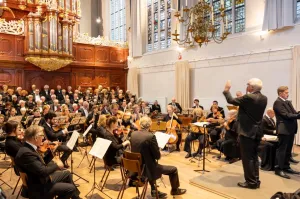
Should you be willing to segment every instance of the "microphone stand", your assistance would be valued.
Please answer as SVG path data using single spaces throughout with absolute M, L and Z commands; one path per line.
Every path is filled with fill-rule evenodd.
M 196 172 L 201 172 L 201 170 L 203 175 L 206 172 L 211 172 L 207 170 L 205 168 L 205 163 L 206 161 L 204 160 L 210 161 L 208 162 L 212 162 L 205 157 L 206 155 L 206 151 L 207 135 L 207 125 L 205 124 L 203 125 L 204 129 L 204 140 L 203 155 L 202 159 L 203 161 L 203 168 L 199 170 L 193 170 Z M 198 166 L 199 168 L 200 166 L 200 161 L 201 161 L 199 157 Z

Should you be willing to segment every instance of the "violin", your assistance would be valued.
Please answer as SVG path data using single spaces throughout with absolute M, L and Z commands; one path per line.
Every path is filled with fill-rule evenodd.
M 171 119 L 172 120 L 169 120 L 166 124 L 167 130 L 166 128 L 166 133 L 170 135 L 171 135 L 170 140 L 169 138 L 168 144 L 175 144 L 177 142 L 178 138 L 178 136 L 176 132 L 177 129 L 180 129 L 180 125 L 176 120 L 175 121 L 173 117 L 174 117 L 178 118 L 176 114 L 174 113 L 173 112 Z
M 39 151 L 43 153 L 45 153 L 49 148 L 52 153 L 54 152 L 54 151 L 60 143 L 51 142 L 47 140 L 43 142 L 39 147 Z

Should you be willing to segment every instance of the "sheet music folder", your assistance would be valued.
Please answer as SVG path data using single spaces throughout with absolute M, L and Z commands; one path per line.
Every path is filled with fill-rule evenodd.
M 89 154 L 98 158 L 103 159 L 103 158 L 107 151 L 111 143 L 111 141 L 106 139 L 101 138 L 97 138 L 96 141 L 93 146 L 89 152 Z
M 154 134 L 156 138 L 159 148 L 161 148 L 161 149 L 165 147 L 165 146 L 168 142 L 171 136 L 171 135 L 161 132 L 157 131 L 159 132 L 157 132 Z
M 195 123 L 191 123 L 194 125 L 199 127 L 203 127 L 208 125 L 211 123 L 207 122 L 197 122 Z

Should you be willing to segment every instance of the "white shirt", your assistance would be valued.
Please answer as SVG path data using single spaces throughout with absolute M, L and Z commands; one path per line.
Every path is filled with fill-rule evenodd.
M 88 112 L 84 107 L 83 109 L 86 117 L 88 117 Z
M 37 150 L 37 146 L 30 143 L 26 141 L 26 143 L 33 147 L 35 151 Z
M 284 101 L 286 101 L 286 99 L 283 99 L 283 98 L 279 96 L 279 98 L 283 100 Z
M 40 95 L 35 95 L 35 101 L 41 100 Z

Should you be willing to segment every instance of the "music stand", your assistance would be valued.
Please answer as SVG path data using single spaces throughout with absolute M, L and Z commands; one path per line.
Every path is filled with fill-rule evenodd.
M 84 153 L 82 158 L 78 166 L 76 167 L 79 168 L 81 164 L 85 158 L 85 156 L 87 160 L 90 165 L 90 161 L 89 161 L 87 149 L 88 145 L 87 144 L 83 146 L 78 146 L 81 147 L 84 149 Z M 86 118 L 84 117 L 80 117 L 79 125 L 80 124 L 84 124 L 86 122 Z M 89 128 L 84 132 L 83 137 L 84 139 L 86 134 L 87 136 L 87 134 L 91 128 Z
M 207 124 L 204 124 L 202 125 L 204 129 L 204 143 L 203 152 L 202 156 L 203 155 L 201 160 L 199 159 L 198 163 L 198 167 L 200 167 L 200 162 L 202 159 L 203 163 L 203 168 L 199 170 L 193 170 L 196 172 L 201 172 L 201 170 L 203 174 L 206 172 L 211 172 L 205 169 L 205 164 L 206 160 L 210 162 L 212 162 L 206 158 L 206 150 L 207 136 L 206 138 L 207 134 Z
M 96 189 L 110 198 L 112 198 L 111 197 L 107 195 L 107 194 L 103 192 L 103 187 L 100 187 L 96 182 L 96 168 L 95 166 L 96 158 L 104 159 L 103 158 L 111 143 L 111 142 L 112 141 L 100 138 L 99 139 L 98 137 L 95 143 L 89 153 L 90 154 L 94 157 L 95 157 L 92 167 L 94 168 L 93 171 L 94 171 L 93 180 L 93 184 L 91 190 L 84 196 L 86 197 L 91 193 L 92 193 L 91 196 L 92 196 L 95 190 Z
M 79 133 L 76 131 L 74 131 L 69 141 L 66 145 L 69 149 L 73 150 L 74 147 L 77 140 L 79 136 Z M 72 155 L 73 151 L 71 154 L 71 174 L 74 175 L 75 175 L 79 178 L 73 182 L 75 182 L 80 179 L 81 179 L 87 182 L 88 184 L 89 182 L 89 181 L 79 175 L 74 172 L 73 171 L 73 157 Z

